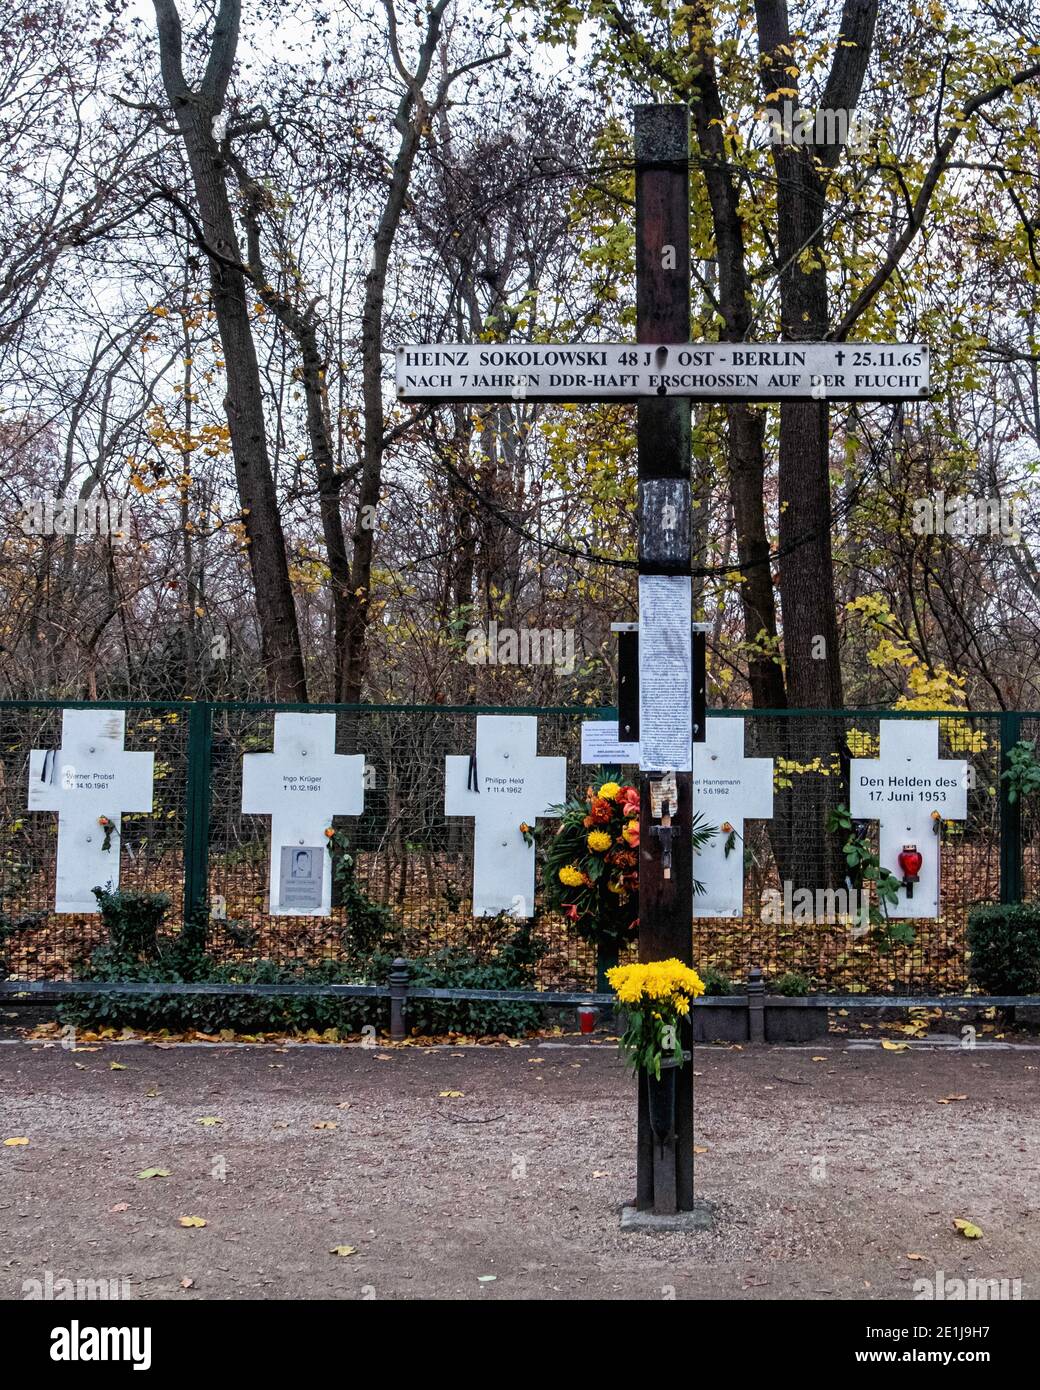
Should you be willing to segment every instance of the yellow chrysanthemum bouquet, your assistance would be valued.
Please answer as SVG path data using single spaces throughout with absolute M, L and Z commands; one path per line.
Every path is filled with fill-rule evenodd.
M 691 1000 L 704 994 L 705 986 L 696 971 L 674 958 L 665 960 L 617 966 L 607 971 L 607 978 L 625 1014 L 626 1025 L 619 1044 L 627 1063 L 634 1070 L 644 1069 L 660 1081 L 662 1062 L 667 1059 L 677 1066 L 682 1066 L 681 1023 L 689 1014 Z

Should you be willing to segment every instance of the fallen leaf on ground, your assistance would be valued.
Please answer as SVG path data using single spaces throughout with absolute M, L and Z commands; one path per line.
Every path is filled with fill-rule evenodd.
M 465 1095 L 462 1091 L 447 1090 L 439 1093 L 439 1098 L 461 1098 Z
M 967 1220 L 958 1218 L 953 1220 L 954 1227 L 959 1231 L 961 1235 L 968 1239 L 976 1239 L 983 1237 L 983 1232 L 981 1228 L 975 1224 Z
M 966 1094 L 951 1094 L 951 1095 L 941 1098 L 936 1102 L 939 1104 L 948 1104 L 954 1102 L 966 1100 L 968 1098 Z
M 206 1116 L 198 1119 L 196 1122 L 205 1127 L 210 1127 L 223 1124 L 222 1118 L 211 1116 Z
M 343 1110 L 348 1110 L 352 1108 L 352 1102 L 340 1102 L 337 1106 L 338 1109 Z
M 336 1122 L 326 1121 L 321 1121 L 313 1123 L 312 1128 L 316 1130 L 334 1130 L 338 1128 L 338 1124 Z
M 694 1146 L 693 1151 L 695 1155 L 705 1154 L 709 1151 L 707 1147 L 703 1146 Z
M 10 1147 L 21 1146 L 25 1146 L 29 1144 L 29 1139 L 26 1137 L 14 1137 L 3 1140 L 4 1146 Z
M 598 1170 L 594 1170 L 592 1174 L 593 1179 L 597 1179 L 609 1177 L 609 1173 L 606 1171 Z
M 907 1253 L 906 1258 L 912 1261 L 923 1261 L 926 1257 L 919 1253 Z
M 115 1204 L 109 1209 L 111 1213 L 121 1213 L 127 1211 L 129 1208 L 129 1204 L 125 1202 L 121 1202 Z
M 208 1224 L 206 1220 L 197 1216 L 182 1216 L 177 1223 L 182 1227 L 189 1228 L 200 1228 L 204 1227 Z
M 329 1253 L 340 1257 L 346 1257 L 357 1253 L 356 1247 L 345 1245 L 338 1245 L 331 1248 Z
M 138 1179 L 162 1178 L 170 1177 L 170 1170 L 154 1167 L 143 1170 L 137 1174 Z
M 180 1287 L 183 1289 L 188 1289 L 194 1287 L 194 1280 L 190 1278 L 183 1278 L 180 1282 Z
M 909 1043 L 903 1042 L 894 1042 L 887 1039 L 883 1039 L 881 1044 L 882 1048 L 888 1051 L 903 1052 L 909 1049 Z
M 110 1070 L 124 1070 L 128 1068 L 124 1065 L 116 1062 L 110 1062 Z
M 497 1275 L 482 1275 L 481 1276 L 477 1276 L 478 1282 L 493 1282 L 497 1280 Z

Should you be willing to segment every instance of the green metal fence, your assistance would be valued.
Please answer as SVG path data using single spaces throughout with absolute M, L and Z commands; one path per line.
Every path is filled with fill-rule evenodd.
M 745 912 L 738 920 L 697 919 L 692 924 L 696 962 L 740 981 L 755 963 L 772 979 L 796 971 L 816 990 L 838 993 L 961 994 L 968 983 L 965 919 L 973 903 L 1034 897 L 1040 887 L 1040 831 L 1032 808 L 1009 803 L 999 778 L 1013 743 L 1040 733 L 1040 712 L 992 713 L 734 710 L 711 714 L 745 719 L 746 754 L 774 758 L 774 818 L 746 824 Z M 567 756 L 569 793 L 584 789 L 593 770 L 580 764 L 580 727 L 584 720 L 617 717 L 612 709 L 498 709 L 434 706 L 278 706 L 241 703 L 99 702 L 126 711 L 126 748 L 155 754 L 154 806 L 150 814 L 125 815 L 121 838 L 121 886 L 169 892 L 175 921 L 192 910 L 209 915 L 208 948 L 219 962 L 269 959 L 284 964 L 340 959 L 351 937 L 348 913 L 335 904 L 329 917 L 272 917 L 267 910 L 269 821 L 240 813 L 242 756 L 272 748 L 274 715 L 283 710 L 337 713 L 337 747 L 365 754 L 368 771 L 364 815 L 342 822 L 359 854 L 359 877 L 370 896 L 389 905 L 410 934 L 412 955 L 456 943 L 492 951 L 497 926 L 471 916 L 472 825 L 444 817 L 444 758 L 473 751 L 477 714 L 538 715 L 539 754 Z M 914 941 L 892 943 L 843 923 L 772 921 L 762 913 L 765 892 L 784 883 L 841 883 L 844 870 L 837 837 L 826 829 L 829 811 L 847 800 L 848 758 L 876 756 L 880 722 L 889 717 L 938 719 L 941 756 L 968 760 L 972 769 L 966 821 L 948 825 L 942 838 L 940 915 L 914 923 Z M 1 900 L 11 933 L 1 945 L 12 980 L 74 979 L 104 939 L 97 915 L 53 913 L 56 816 L 26 810 L 29 750 L 60 747 L 62 709 L 98 704 L 18 701 L 0 703 Z M 539 895 L 534 928 L 547 944 L 538 982 L 547 989 L 582 990 L 596 984 L 595 953 L 561 917 L 545 911 Z

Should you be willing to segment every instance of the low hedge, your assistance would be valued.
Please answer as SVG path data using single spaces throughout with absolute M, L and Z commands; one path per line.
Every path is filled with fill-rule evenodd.
M 250 984 L 386 984 L 393 959 L 407 947 L 401 935 L 350 953 L 342 960 L 276 962 L 265 958 L 233 964 L 220 963 L 205 949 L 202 925 L 191 922 L 178 934 L 160 932 L 159 922 L 168 904 L 164 896 L 96 890 L 109 941 L 95 950 L 78 978 L 103 982 Z M 77 996 L 58 1006 L 62 1022 L 84 1028 L 110 1027 L 214 1033 L 226 1028 L 239 1033 L 327 1031 L 355 1034 L 368 1024 L 382 1031 L 389 1027 L 389 1002 L 386 998 L 284 995 L 158 994 L 142 995 L 109 993 Z M 418 987 L 529 990 L 535 988 L 535 968 L 547 945 L 533 935 L 529 924 L 502 923 L 503 935 L 491 945 L 453 946 L 410 961 L 410 983 Z M 511 1002 L 413 999 L 407 1005 L 408 1028 L 423 1034 L 524 1034 L 540 1026 L 543 1010 L 537 1005 Z
M 1040 994 L 1040 904 L 1016 903 L 1012 904 L 985 904 L 971 908 L 968 917 L 969 971 L 972 982 L 987 994 Z

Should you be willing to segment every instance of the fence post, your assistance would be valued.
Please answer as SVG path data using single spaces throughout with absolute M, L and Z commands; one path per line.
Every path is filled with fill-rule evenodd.
M 398 957 L 392 963 L 388 978 L 390 993 L 390 1032 L 392 1041 L 404 1041 L 407 1036 L 407 1001 L 410 970 L 408 961 L 402 957 Z
M 204 934 L 208 928 L 206 917 L 208 901 L 209 826 L 211 803 L 211 772 L 212 706 L 207 702 L 197 701 L 191 705 L 188 717 L 188 732 L 186 798 L 183 851 L 184 863 L 184 920 L 192 924 L 200 938 L 198 945 L 205 946 Z
M 761 968 L 753 965 L 749 970 L 746 985 L 748 1016 L 748 1037 L 751 1042 L 765 1042 L 764 1007 L 765 988 Z
M 1000 859 L 1000 899 L 1002 903 L 1021 902 L 1023 890 L 1023 872 L 1021 806 L 1021 799 L 1009 800 L 1007 782 L 1001 779 L 998 787 L 999 807 Z M 1021 713 L 1004 711 L 999 717 L 1000 737 L 1000 773 L 1004 773 L 1009 768 L 1009 755 L 1012 748 L 1021 738 Z

